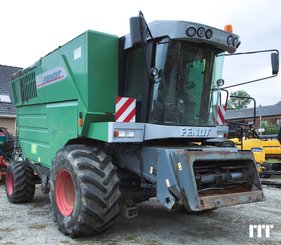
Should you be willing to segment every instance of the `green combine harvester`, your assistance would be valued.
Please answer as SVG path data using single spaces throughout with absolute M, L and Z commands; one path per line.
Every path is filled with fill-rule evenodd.
M 13 75 L 11 83 L 11 95 L 17 110 L 17 132 L 22 152 L 23 161 L 14 162 L 8 166 L 6 174 L 6 192 L 10 203 L 30 202 L 34 195 L 36 183 L 40 180 L 42 193 L 49 193 L 54 219 L 58 227 L 63 233 L 72 237 L 85 236 L 99 233 L 110 227 L 121 210 L 128 218 L 138 215 L 136 204 L 154 197 L 170 211 L 180 208 L 195 212 L 208 211 L 227 206 L 263 201 L 264 196 L 252 154 L 248 152 L 241 152 L 223 138 L 228 128 L 217 124 L 218 112 L 222 82 L 221 76 L 224 52 L 234 53 L 240 44 L 239 37 L 232 33 L 201 24 L 181 21 L 157 21 L 147 25 L 141 12 L 139 16 L 130 18 L 130 34 L 120 37 L 93 31 L 87 31 L 42 58 L 32 66 Z

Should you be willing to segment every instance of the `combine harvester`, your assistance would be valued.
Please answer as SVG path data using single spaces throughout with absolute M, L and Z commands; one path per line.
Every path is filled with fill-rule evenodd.
M 6 177 L 6 193 L 10 202 L 19 203 L 31 201 L 35 190 L 35 178 L 40 178 L 42 193 L 49 193 L 55 222 L 63 233 L 72 237 L 83 236 L 99 233 L 110 227 L 122 208 L 127 217 L 137 216 L 136 204 L 154 197 L 169 210 L 181 207 L 189 211 L 197 212 L 216 209 L 220 207 L 263 201 L 264 196 L 252 153 L 240 151 L 222 138 L 227 132 L 225 127 L 217 126 L 216 120 L 222 82 L 221 76 L 223 53 L 234 53 L 240 44 L 239 37 L 228 30 L 223 31 L 206 25 L 181 21 L 157 21 L 147 25 L 141 12 L 138 16 L 130 19 L 130 34 L 119 38 L 115 36 L 93 31 L 87 31 L 41 59 L 32 66 L 15 74 L 11 83 L 11 94 L 17 110 L 17 131 L 23 154 L 23 160 L 8 165 Z

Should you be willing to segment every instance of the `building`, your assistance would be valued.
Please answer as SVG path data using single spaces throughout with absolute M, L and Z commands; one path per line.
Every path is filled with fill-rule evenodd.
M 8 66 L 0 65 L 0 127 L 4 127 L 8 129 L 9 132 L 14 133 L 15 131 L 16 109 L 13 105 L 9 94 L 9 82 L 11 79 L 11 75 L 19 70 L 21 68 Z
M 259 128 L 261 124 L 262 126 L 263 127 L 267 126 L 270 127 L 277 127 L 277 128 L 281 126 L 281 102 L 280 100 L 277 104 L 268 106 L 261 106 L 256 108 L 256 122 L 255 126 Z M 229 121 L 233 121 L 240 122 L 245 124 L 249 124 L 253 123 L 254 112 L 254 108 L 246 108 L 248 109 L 232 110 L 228 110 L 226 113 L 226 120 Z

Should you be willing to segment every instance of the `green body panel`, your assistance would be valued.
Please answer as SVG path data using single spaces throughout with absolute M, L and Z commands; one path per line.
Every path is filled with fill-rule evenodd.
M 17 120 L 18 128 L 18 134 L 25 158 L 48 167 L 49 167 L 52 160 L 57 150 L 64 146 L 68 140 L 77 137 L 77 101 L 53 103 L 18 107 L 18 116 Z
M 17 114 L 18 135 L 23 152 L 25 157 L 32 161 L 37 162 L 47 162 L 49 157 L 49 135 L 47 125 L 47 118 L 46 107 L 43 103 L 39 105 L 25 106 L 18 107 Z
M 88 89 L 86 90 L 88 98 L 88 107 L 89 111 L 103 113 L 115 113 L 115 99 L 117 95 L 118 85 L 118 39 L 106 38 L 102 36 L 97 35 L 93 32 L 88 32 L 88 40 L 95 39 L 96 43 L 95 45 L 89 45 L 88 50 L 88 77 L 89 81 L 88 85 Z M 104 47 L 106 47 L 107 52 L 104 52 Z M 94 70 L 96 72 L 91 72 Z
M 70 139 L 74 139 L 81 136 L 87 136 L 89 125 L 93 122 L 111 121 L 114 119 L 115 107 L 115 97 L 117 96 L 118 84 L 118 37 L 92 31 L 87 31 L 41 59 L 31 67 L 24 70 L 20 76 L 11 81 L 11 93 L 13 101 L 17 108 L 17 128 L 20 142 L 23 152 L 25 158 L 47 167 L 51 167 L 51 163 L 57 151 L 63 147 Z M 82 115 L 83 125 L 79 127 L 78 120 Z
M 49 163 L 53 158 L 57 150 L 62 148 L 66 143 L 70 139 L 77 138 L 77 130 L 78 126 L 77 121 L 77 101 L 71 101 L 69 102 L 64 102 L 48 104 L 46 106 L 47 112 L 49 140 L 50 146 L 49 154 L 50 156 Z
M 106 122 L 101 122 L 99 123 L 94 123 L 90 124 L 89 129 L 87 133 L 87 137 L 91 138 L 95 137 L 93 138 L 106 142 L 108 142 L 108 123 Z

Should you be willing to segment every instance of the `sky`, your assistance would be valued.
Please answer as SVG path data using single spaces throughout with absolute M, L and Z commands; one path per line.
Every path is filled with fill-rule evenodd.
M 240 36 L 241 44 L 237 52 L 241 52 L 271 49 L 277 49 L 281 51 L 281 0 L 238 0 L 234 1 L 224 0 L 174 0 L 170 1 L 158 0 L 104 0 L 100 1 L 88 0 L 40 0 L 11 0 L 1 1 L 0 8 L 1 37 L 0 42 L 0 64 L 19 67 L 28 67 L 53 50 L 89 29 L 122 36 L 129 32 L 129 18 L 137 15 L 141 9 L 148 23 L 155 20 L 183 20 L 206 24 L 218 28 L 223 29 L 226 24 L 232 24 L 234 33 Z M 225 86 L 266 76 L 271 75 L 270 56 L 254 56 L 249 59 L 241 56 L 239 61 L 231 58 L 227 58 L 223 75 Z M 281 74 L 276 77 L 249 85 L 240 86 L 229 90 L 233 91 L 243 89 L 256 99 L 258 105 L 273 105 L 281 100 Z

